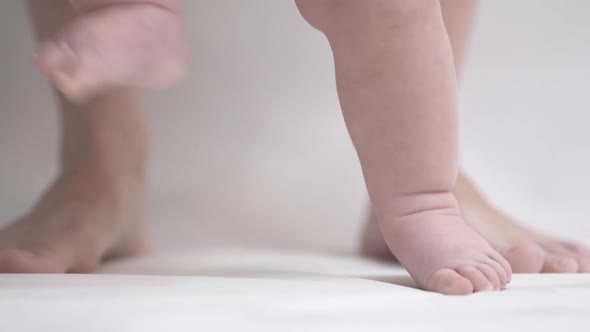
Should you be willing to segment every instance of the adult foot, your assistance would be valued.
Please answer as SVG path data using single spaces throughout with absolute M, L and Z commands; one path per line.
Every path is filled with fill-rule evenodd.
M 574 242 L 566 241 L 557 238 L 534 230 L 519 223 L 492 205 L 465 175 L 459 175 L 455 193 L 459 201 L 464 216 L 469 225 L 487 239 L 511 264 L 515 272 L 522 273 L 563 273 L 590 272 L 590 249 Z
M 590 272 L 590 248 L 574 242 L 566 241 L 536 231 L 517 222 L 493 206 L 470 181 L 466 176 L 460 174 L 455 191 L 464 219 L 469 226 L 483 236 L 510 264 L 514 273 L 561 273 Z M 391 257 L 390 252 L 381 235 L 376 223 L 375 218 L 370 216 L 363 239 L 362 252 L 367 255 L 380 258 Z
M 188 62 L 188 52 L 186 38 L 180 17 L 174 12 L 152 4 L 135 3 L 114 5 L 82 14 L 58 33 L 53 39 L 45 41 L 40 47 L 38 59 L 40 69 L 53 85 L 71 101 L 79 103 L 87 102 L 92 98 L 115 88 L 163 88 L 179 80 L 186 73 Z
M 143 202 L 144 184 L 141 178 L 131 176 L 115 177 L 99 172 L 85 170 L 60 177 L 45 194 L 30 213 L 0 231 L 0 273 L 81 273 L 94 271 L 102 260 L 112 257 L 134 255 L 141 253 L 145 248 L 145 243 L 141 229 L 141 206 Z

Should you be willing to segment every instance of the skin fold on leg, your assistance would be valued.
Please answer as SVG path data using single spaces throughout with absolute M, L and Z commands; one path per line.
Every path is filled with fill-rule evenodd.
M 533 273 L 546 272 L 555 273 L 590 272 L 590 249 L 580 244 L 569 241 L 565 241 L 529 228 L 519 223 L 505 213 L 497 209 L 483 194 L 464 172 L 460 171 L 453 193 L 457 199 L 465 221 L 482 236 L 509 261 L 514 272 L 523 273 Z M 463 71 L 470 38 L 475 20 L 477 5 L 477 0 L 442 0 L 441 4 L 443 17 L 452 47 L 456 71 L 459 76 Z M 374 215 L 371 211 L 362 241 L 362 253 L 374 257 L 382 258 L 391 257 L 391 253 L 381 235 Z
M 409 272 L 421 288 L 447 294 L 468 294 L 473 292 L 503 288 L 510 279 L 510 266 L 483 238 L 463 222 L 458 205 L 452 191 L 458 171 L 458 142 L 457 87 L 451 47 L 444 25 L 439 1 L 409 2 L 405 1 L 379 0 L 367 2 L 327 0 L 323 1 L 301 0 L 296 3 L 307 21 L 327 36 L 334 54 L 338 91 L 343 113 L 351 138 L 359 156 L 369 194 L 387 244 L 392 252 Z

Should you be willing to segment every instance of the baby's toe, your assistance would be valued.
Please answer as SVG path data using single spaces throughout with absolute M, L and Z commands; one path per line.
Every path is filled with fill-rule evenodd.
M 506 274 L 507 280 L 508 284 L 511 280 L 513 272 L 512 266 L 510 262 L 506 259 L 499 253 L 495 251 L 489 255 L 489 258 L 500 265 L 502 269 Z
M 495 268 L 500 278 L 501 283 L 503 288 L 511 282 L 513 272 L 512 263 L 510 262 L 497 251 L 492 251 L 494 252 L 489 253 L 488 257 L 489 259 L 488 264 Z
M 494 289 L 494 283 L 488 279 L 484 273 L 477 268 L 473 266 L 464 266 L 458 268 L 457 271 L 460 275 L 467 279 L 472 283 L 474 292 L 486 291 L 490 291 Z
M 511 276 L 511 271 L 506 269 L 502 264 L 492 258 L 490 258 L 481 263 L 485 265 L 489 266 L 493 269 L 497 276 L 499 280 L 500 285 L 500 289 L 502 289 L 506 287 L 509 282 L 510 284 Z
M 499 290 L 504 287 L 503 286 L 500 280 L 500 276 L 499 276 L 497 271 L 491 266 L 488 264 L 479 264 L 478 266 L 477 264 L 477 269 L 486 277 L 488 281 L 492 283 L 493 287 L 493 290 Z
M 424 286 L 425 289 L 447 295 L 467 295 L 473 293 L 473 287 L 472 282 L 455 271 L 451 269 L 445 268 L 434 272 Z

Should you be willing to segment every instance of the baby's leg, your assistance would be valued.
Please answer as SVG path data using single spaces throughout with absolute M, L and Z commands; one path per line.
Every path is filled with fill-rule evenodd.
M 493 205 L 469 178 L 461 171 L 453 192 L 457 199 L 466 223 L 481 234 L 489 243 L 509 261 L 514 272 L 523 273 L 537 273 L 541 272 L 554 273 L 590 272 L 590 249 L 578 243 L 564 241 L 548 234 L 543 234 L 520 223 Z M 451 42 L 456 70 L 459 76 L 464 66 L 469 37 L 472 30 L 475 14 L 476 0 L 445 0 L 441 2 L 444 21 Z M 375 257 L 390 257 L 391 253 L 383 240 L 373 214 L 371 214 L 363 240 L 363 253 Z
M 94 270 L 102 260 L 108 257 L 139 254 L 144 248 L 142 207 L 145 187 L 145 173 L 148 151 L 148 130 L 136 96 L 132 91 L 120 90 L 96 99 L 85 107 L 76 107 L 61 99 L 62 139 L 60 173 L 30 212 L 0 231 L 0 273 L 90 272 Z M 52 35 L 58 28 L 73 17 L 74 13 L 67 0 L 31 0 L 30 4 L 33 20 L 40 39 Z
M 451 43 L 456 73 L 459 79 L 463 70 L 464 61 L 467 51 L 468 41 L 470 37 L 474 20 L 476 5 L 477 0 L 442 0 L 441 5 L 444 22 Z M 371 207 L 369 205 L 368 210 L 367 223 L 365 231 L 363 235 L 361 252 L 365 255 L 372 257 L 383 258 L 391 257 L 391 252 L 384 240 Z M 456 195 L 460 206 L 463 204 L 462 199 Z M 470 219 L 465 221 L 469 223 Z
M 101 94 L 117 88 L 162 88 L 175 82 L 185 73 L 188 62 L 188 50 L 184 31 L 179 12 L 178 0 L 71 0 L 71 5 L 76 9 L 76 17 L 53 36 L 49 36 L 42 44 L 39 51 L 38 61 L 42 72 L 67 99 L 79 103 L 84 103 Z M 65 6 L 61 1 L 52 2 L 56 6 Z
M 305 18 L 328 37 L 334 54 L 339 94 L 346 123 L 360 159 L 370 196 L 386 240 L 391 250 L 422 288 L 448 294 L 467 294 L 474 291 L 500 289 L 510 281 L 510 266 L 486 241 L 462 221 L 456 200 L 452 192 L 457 172 L 458 145 L 457 110 L 457 91 L 451 48 L 443 23 L 439 0 L 412 1 L 392 0 L 358 1 L 354 0 L 298 0 L 298 5 Z

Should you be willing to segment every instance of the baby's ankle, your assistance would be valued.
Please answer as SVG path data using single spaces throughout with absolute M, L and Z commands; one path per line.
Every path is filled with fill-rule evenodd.
M 417 214 L 432 213 L 450 215 L 459 217 L 460 213 L 458 203 L 453 193 L 449 191 L 426 191 L 424 192 L 404 194 L 397 195 L 386 202 L 379 204 L 375 204 L 375 209 L 378 219 L 382 219 L 391 221 L 405 219 Z

